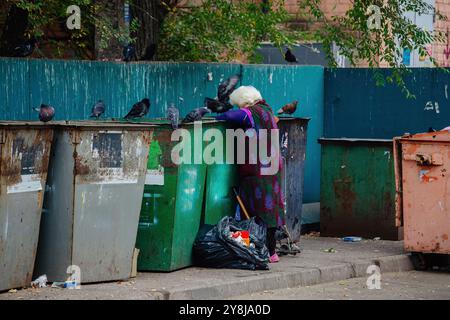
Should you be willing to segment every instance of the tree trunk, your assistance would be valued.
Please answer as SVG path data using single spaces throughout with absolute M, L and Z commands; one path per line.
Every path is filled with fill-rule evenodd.
M 160 32 L 163 20 L 167 13 L 167 12 L 160 0 L 135 0 L 130 5 L 131 7 L 132 17 L 136 19 L 140 22 L 140 27 L 136 33 L 133 36 L 137 38 L 136 43 L 136 53 L 139 60 L 154 60 L 154 52 L 159 39 Z M 170 5 L 176 5 L 177 1 L 165 1 Z
M 97 14 L 107 18 L 111 21 L 113 28 L 117 28 L 124 25 L 124 6 L 125 0 L 95 0 L 100 5 L 102 10 Z M 100 48 L 100 33 L 97 28 L 99 26 L 96 26 L 95 37 L 95 55 L 97 60 L 120 60 L 122 57 L 122 49 L 125 44 L 121 43 L 116 39 L 110 39 L 109 43 L 107 48 Z
M 14 5 L 10 5 L 9 9 L 5 3 L 5 8 L 2 7 L 7 13 L 5 22 L 1 33 L 0 42 L 0 56 L 13 56 L 14 52 L 14 48 L 22 44 L 25 40 L 24 35 L 28 25 L 28 14 L 25 10 L 18 8 Z

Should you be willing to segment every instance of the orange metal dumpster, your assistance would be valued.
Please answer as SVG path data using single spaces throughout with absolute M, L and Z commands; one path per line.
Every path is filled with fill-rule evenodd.
M 450 254 L 450 130 L 419 134 L 400 137 L 394 139 L 394 146 L 396 181 L 396 226 L 404 225 L 404 242 L 405 250 L 410 252 Z

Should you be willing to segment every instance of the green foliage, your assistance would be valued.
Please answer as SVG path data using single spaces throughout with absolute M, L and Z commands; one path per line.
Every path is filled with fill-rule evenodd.
M 348 58 L 351 63 L 366 62 L 369 67 L 375 69 L 375 80 L 378 85 L 383 85 L 387 82 L 397 84 L 408 97 L 415 97 L 407 88 L 403 79 L 408 70 L 402 61 L 402 53 L 404 48 L 417 51 L 421 55 L 427 56 L 433 64 L 437 66 L 435 59 L 429 55 L 427 47 L 434 42 L 445 42 L 445 35 L 440 32 L 434 32 L 420 28 L 405 16 L 407 12 L 414 12 L 419 15 L 428 14 L 435 14 L 438 19 L 445 20 L 446 18 L 423 0 L 354 0 L 354 5 L 348 10 L 344 16 L 334 16 L 327 19 L 320 7 L 321 0 L 303 0 L 301 8 L 317 20 L 323 22 L 323 27 L 317 29 L 316 36 L 323 42 L 327 57 L 332 67 L 337 65 L 332 51 L 333 43 L 338 46 L 341 54 Z M 380 25 L 374 28 L 368 25 L 369 19 L 375 12 L 367 9 L 372 5 L 380 7 Z M 385 79 L 375 67 L 386 66 L 391 67 L 392 73 Z
M 279 47 L 292 44 L 294 40 L 280 29 L 280 24 L 287 20 L 288 15 L 284 8 L 283 0 L 275 4 L 270 2 L 266 8 L 267 13 L 263 13 L 264 4 L 260 5 L 243 1 L 233 2 L 222 0 L 204 0 L 201 6 L 189 9 L 169 8 L 169 13 L 164 22 L 158 52 L 159 60 L 178 61 L 240 62 L 258 61 L 255 51 L 262 41 L 270 41 Z
M 92 0 L 7 0 L 12 3 L 28 12 L 28 21 L 29 25 L 26 36 L 30 38 L 32 37 L 41 38 L 45 36 L 49 29 L 58 29 L 67 33 L 68 37 L 65 41 L 56 41 L 51 39 L 48 41 L 56 53 L 61 53 L 66 49 L 72 49 L 76 51 L 81 51 L 93 43 L 94 26 L 97 33 L 100 49 L 107 48 L 113 39 L 122 44 L 135 42 L 129 35 L 139 27 L 139 23 L 134 19 L 129 27 L 115 23 L 111 18 L 117 12 L 108 13 L 108 9 L 102 4 Z M 69 30 L 65 28 L 66 21 L 70 14 L 67 14 L 67 8 L 72 5 L 76 5 L 80 7 L 81 11 L 81 29 Z

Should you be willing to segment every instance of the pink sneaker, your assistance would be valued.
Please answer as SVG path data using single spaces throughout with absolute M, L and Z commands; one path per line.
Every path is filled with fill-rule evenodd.
M 270 263 L 276 263 L 280 261 L 278 260 L 280 260 L 278 255 L 276 253 L 270 257 L 269 260 Z

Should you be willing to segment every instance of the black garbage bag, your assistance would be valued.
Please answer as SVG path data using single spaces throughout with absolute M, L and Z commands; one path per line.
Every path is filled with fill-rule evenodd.
M 202 225 L 193 246 L 193 254 L 194 264 L 197 266 L 215 268 L 226 268 L 255 270 L 268 270 L 269 253 L 266 244 L 266 227 L 260 218 L 255 217 L 251 219 L 238 222 L 231 217 L 224 217 L 216 226 L 210 225 Z M 248 247 L 234 241 L 230 236 L 230 232 L 240 231 L 247 230 L 249 231 L 250 242 L 254 244 L 254 247 Z

